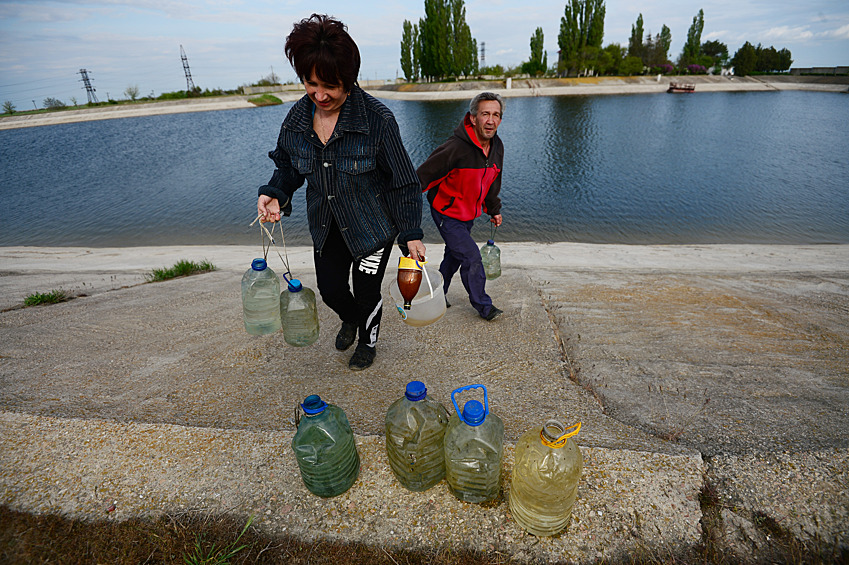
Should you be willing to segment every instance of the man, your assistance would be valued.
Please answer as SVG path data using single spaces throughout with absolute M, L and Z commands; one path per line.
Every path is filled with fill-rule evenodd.
M 445 243 L 445 253 L 439 269 L 442 276 L 446 296 L 453 275 L 459 270 L 462 282 L 469 296 L 470 302 L 482 318 L 492 321 L 502 314 L 485 291 L 486 278 L 479 249 L 471 235 L 474 220 L 484 211 L 490 216 L 490 221 L 499 227 L 502 223 L 500 193 L 504 152 L 503 143 L 496 133 L 502 119 L 504 103 L 500 95 L 484 91 L 472 99 L 469 111 L 449 139 L 437 148 L 417 170 L 418 177 L 430 203 L 432 216 Z

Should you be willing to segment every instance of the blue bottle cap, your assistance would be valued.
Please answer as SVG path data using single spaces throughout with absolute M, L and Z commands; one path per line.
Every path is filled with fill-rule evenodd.
M 406 388 L 405 393 L 406 398 L 411 401 L 419 401 L 424 399 L 427 394 L 427 390 L 423 382 L 417 381 L 412 381 L 407 384 Z
M 319 395 L 309 395 L 301 405 L 302 408 L 307 415 L 315 415 L 321 413 L 326 409 L 327 405 L 320 397 Z
M 495 244 L 494 240 L 490 239 L 487 241 L 487 245 L 492 246 Z
M 485 418 L 485 413 L 483 405 L 478 400 L 471 400 L 465 404 L 463 410 L 463 418 L 467 424 L 474 427 L 482 424 Z
M 302 289 L 302 283 L 297 279 L 293 279 L 290 281 L 288 281 L 288 290 L 291 292 L 300 292 Z
M 253 260 L 251 266 L 253 270 L 257 271 L 261 271 L 267 269 L 267 264 L 265 260 L 266 259 L 258 258 Z

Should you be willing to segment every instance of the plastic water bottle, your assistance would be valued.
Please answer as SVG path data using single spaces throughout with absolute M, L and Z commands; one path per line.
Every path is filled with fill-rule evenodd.
M 470 385 L 456 390 L 451 394 L 456 413 L 451 415 L 445 435 L 444 446 L 446 466 L 446 477 L 450 491 L 461 501 L 477 503 L 494 500 L 499 495 L 503 446 L 504 423 L 497 415 L 489 413 L 486 387 L 482 385 Z M 476 400 L 470 400 L 464 406 L 462 414 L 454 396 L 460 391 L 481 387 L 484 391 L 484 405 Z
M 248 334 L 255 335 L 261 335 L 273 333 L 281 329 L 281 322 L 279 298 L 280 290 L 280 283 L 277 276 L 264 259 L 258 258 L 252 261 L 251 268 L 244 273 L 241 282 L 242 298 L 245 328 Z
M 298 279 L 293 279 L 279 296 L 279 307 L 283 328 L 284 338 L 287 343 L 294 346 L 307 346 L 313 344 L 319 337 L 319 324 L 316 306 L 315 294 L 310 288 L 304 287 Z
M 550 420 L 543 426 L 530 430 L 521 437 L 515 448 L 515 461 L 512 473 L 509 507 L 513 517 L 519 525 L 530 533 L 537 536 L 551 536 L 559 533 L 568 527 L 582 472 L 583 462 L 580 450 L 572 436 L 580 431 L 580 422 L 568 430 L 557 420 Z
M 412 381 L 406 385 L 405 395 L 392 404 L 386 414 L 386 450 L 391 469 L 401 484 L 409 490 L 419 492 L 427 490 L 445 477 L 444 441 L 444 435 L 449 420 L 447 411 L 440 403 L 427 397 L 426 385 L 419 381 Z
M 489 239 L 486 244 L 481 247 L 480 251 L 486 277 L 487 280 L 497 279 L 501 274 L 500 249 L 494 242 L 494 240 Z
M 358 477 L 360 462 L 352 431 L 345 413 L 338 407 L 325 402 L 317 395 L 309 395 L 301 406 L 306 416 L 298 422 L 297 431 L 292 441 L 292 447 L 298 463 L 302 479 L 306 487 L 314 494 L 321 497 L 331 497 L 339 495 L 348 490 Z

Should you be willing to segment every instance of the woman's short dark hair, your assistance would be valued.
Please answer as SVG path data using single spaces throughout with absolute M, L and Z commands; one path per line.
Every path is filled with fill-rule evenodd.
M 326 15 L 315 14 L 294 24 L 293 30 L 286 39 L 285 54 L 302 82 L 309 79 L 314 68 L 318 79 L 329 84 L 341 84 L 346 91 L 350 91 L 357 79 L 361 62 L 358 47 L 347 31 L 347 26 L 338 20 Z

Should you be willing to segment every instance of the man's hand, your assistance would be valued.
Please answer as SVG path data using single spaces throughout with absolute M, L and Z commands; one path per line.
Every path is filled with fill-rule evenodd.
M 502 216 L 499 214 L 495 215 L 490 217 L 490 222 L 495 224 L 496 227 L 499 227 L 502 223 Z
M 281 220 L 279 200 L 266 195 L 259 195 L 257 206 L 258 213 L 262 216 L 261 221 L 264 222 L 275 222 Z

